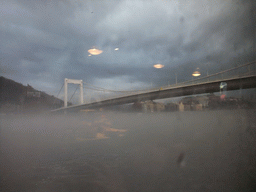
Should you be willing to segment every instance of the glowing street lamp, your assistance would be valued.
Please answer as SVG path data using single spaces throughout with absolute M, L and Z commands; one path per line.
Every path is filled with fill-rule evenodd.
M 197 70 L 193 72 L 192 76 L 197 77 L 201 75 L 200 71 L 199 73 L 199 68 L 197 68 Z
M 160 69 L 158 68 L 163 68 L 165 66 L 161 64 L 155 64 L 154 67 Z
M 87 51 L 92 55 L 98 55 L 102 53 L 104 51 L 94 48 L 90 49 Z

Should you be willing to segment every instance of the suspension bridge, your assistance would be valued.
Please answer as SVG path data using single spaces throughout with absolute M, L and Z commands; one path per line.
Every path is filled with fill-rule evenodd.
M 221 83 L 225 83 L 227 91 L 237 90 L 241 89 L 245 89 L 256 88 L 256 61 L 246 64 L 223 71 L 214 74 L 184 82 L 178 83 L 172 85 L 164 86 L 159 87 L 148 90 L 124 91 L 120 91 L 110 90 L 93 86 L 96 90 L 116 92 L 124 94 L 117 96 L 103 99 L 95 102 L 83 103 L 83 87 L 82 80 L 64 79 L 64 87 L 65 91 L 64 98 L 64 107 L 52 110 L 52 112 L 71 111 L 78 111 L 84 109 L 100 108 L 109 106 L 126 104 L 131 103 L 139 102 L 149 100 L 153 100 L 192 95 L 208 93 L 219 92 Z M 80 104 L 78 105 L 67 106 L 67 87 L 68 83 L 77 84 L 80 86 Z

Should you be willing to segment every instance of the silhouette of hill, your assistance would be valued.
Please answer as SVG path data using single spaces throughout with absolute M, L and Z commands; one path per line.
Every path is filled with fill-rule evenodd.
M 39 91 L 35 89 L 31 86 L 29 84 L 25 86 L 10 79 L 4 78 L 6 77 L 1 76 L 0 79 L 0 109 L 2 113 L 15 112 L 27 112 L 42 111 L 62 107 L 64 102 L 61 100 L 53 96 L 46 94 L 45 92 Z

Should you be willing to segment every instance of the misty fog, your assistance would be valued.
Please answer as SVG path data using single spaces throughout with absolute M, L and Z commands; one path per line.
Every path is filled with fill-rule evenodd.
M 1 191 L 32 191 L 36 192 L 47 191 L 75 192 L 80 191 L 253 191 L 255 184 L 255 142 L 255 114 L 255 110 L 231 110 L 197 111 L 146 113 L 104 112 L 88 112 L 72 113 L 64 115 L 57 114 L 31 115 L 1 115 Z

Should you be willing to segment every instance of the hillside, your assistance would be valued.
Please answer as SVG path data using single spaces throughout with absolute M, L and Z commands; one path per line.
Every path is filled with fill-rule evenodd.
M 6 77 L 1 76 L 0 79 L 0 109 L 1 113 L 7 113 L 12 112 L 10 113 L 28 112 L 43 111 L 61 107 L 63 106 L 63 101 L 53 96 L 46 94 L 45 92 L 39 91 L 35 89 L 31 86 L 29 84 L 25 86 L 10 79 L 4 78 Z

